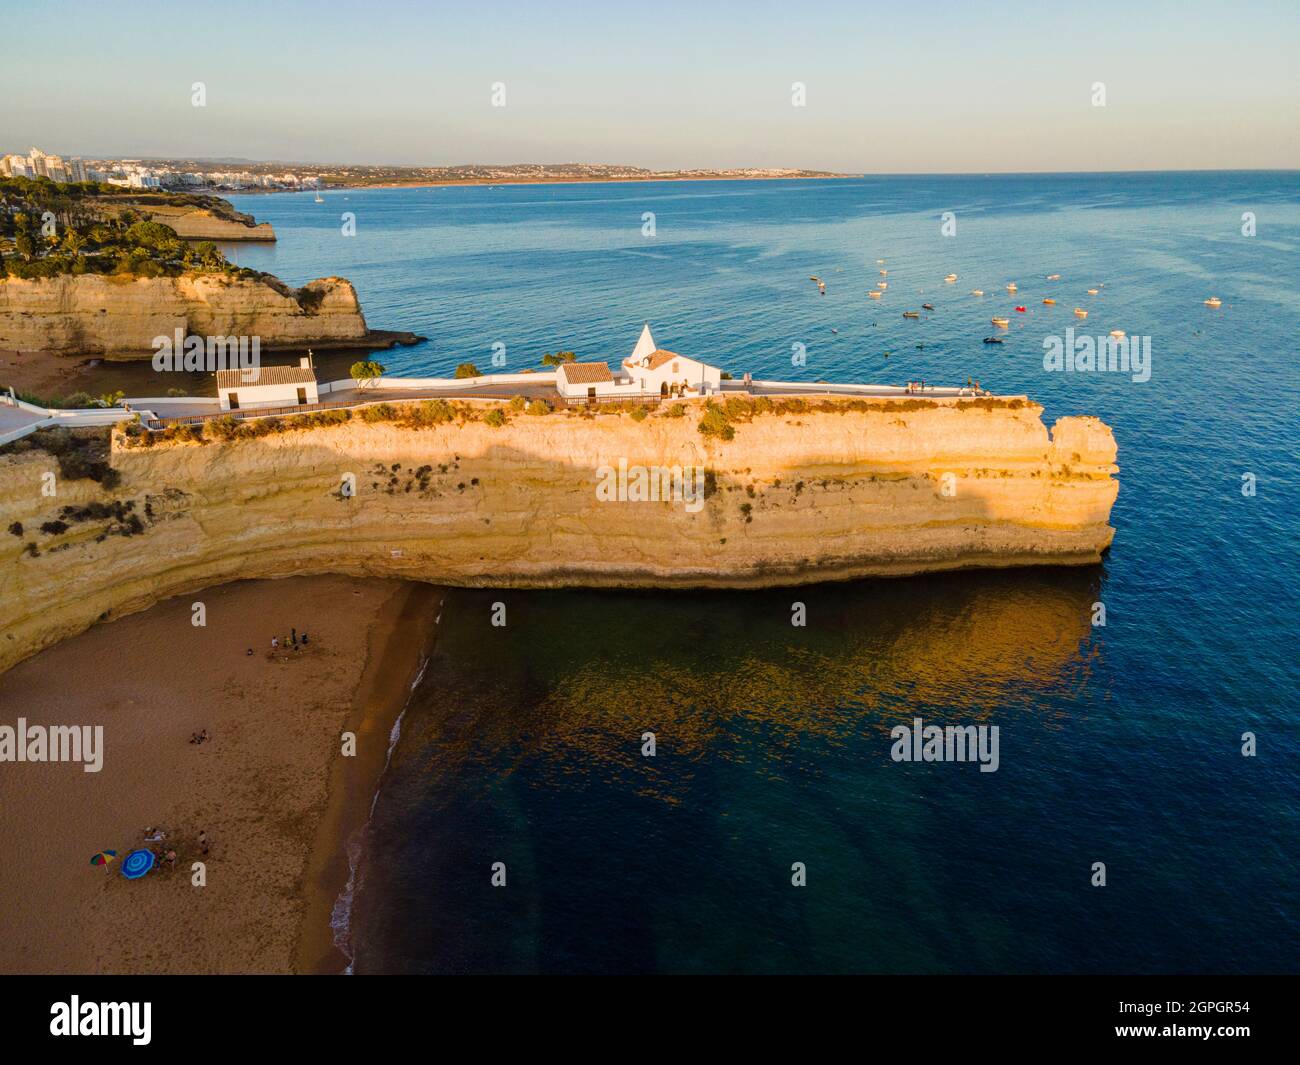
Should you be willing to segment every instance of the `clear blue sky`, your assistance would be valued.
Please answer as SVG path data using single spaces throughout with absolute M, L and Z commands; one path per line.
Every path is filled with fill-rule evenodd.
M 1300 167 L 1300 0 L 1163 3 L 1099 0 L 1003 4 L 793 0 L 707 3 L 654 2 L 422 3 L 399 0 L 289 4 L 268 0 L 190 6 L 30 1 L 6 4 L 0 83 L 0 151 L 26 150 L 31 144 L 66 155 L 189 156 L 442 165 L 464 162 L 618 162 L 653 167 L 790 166 L 872 172 L 1076 170 Z M 208 107 L 190 106 L 194 81 L 207 83 Z M 791 83 L 807 84 L 807 107 L 791 107 Z M 491 84 L 506 83 L 507 107 L 491 107 Z M 1106 84 L 1107 107 L 1091 106 L 1092 83 Z

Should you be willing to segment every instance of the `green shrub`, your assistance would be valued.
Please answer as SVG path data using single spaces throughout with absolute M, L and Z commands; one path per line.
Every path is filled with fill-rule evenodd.
M 418 406 L 407 406 L 403 408 L 402 424 L 412 428 L 425 428 L 449 423 L 455 419 L 455 412 L 450 403 L 442 399 L 435 399 L 420 403 Z
M 542 416 L 549 415 L 552 411 L 552 407 L 544 400 L 538 399 L 531 402 L 527 407 L 527 413 L 536 416 Z
M 481 376 L 480 372 L 474 363 L 470 362 L 466 362 L 458 365 L 455 370 L 454 376 L 458 379 L 472 378 Z
M 505 426 L 507 421 L 504 411 L 500 408 L 493 408 L 484 416 L 483 420 L 486 424 L 495 428 L 499 428 Z
M 698 424 L 698 432 L 707 437 L 714 437 L 726 441 L 734 439 L 735 431 L 723 410 L 710 401 L 706 406 L 704 415 Z
M 360 412 L 362 420 L 368 423 L 373 423 L 397 420 L 400 416 L 400 409 L 388 403 L 381 403 L 375 405 L 362 408 Z
M 523 395 L 517 395 L 511 398 L 507 406 L 510 411 L 518 413 L 524 411 L 527 406 L 527 401 Z

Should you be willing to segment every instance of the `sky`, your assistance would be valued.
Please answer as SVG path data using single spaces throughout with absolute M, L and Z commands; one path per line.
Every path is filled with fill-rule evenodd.
M 5 59 L 0 65 L 0 150 L 106 157 L 183 157 L 421 165 L 574 161 L 627 164 L 653 168 L 788 167 L 874 173 L 1300 168 L 1300 1 L 1177 3 L 1099 0 L 1023 3 L 798 0 L 504 3 L 322 0 L 311 4 L 234 0 L 217 5 L 162 5 L 0 0 Z M 192 106 L 192 85 L 202 81 L 207 106 Z M 505 85 L 505 107 L 493 106 L 493 83 Z M 805 86 L 805 106 L 793 106 L 795 82 Z M 1096 83 L 1104 84 L 1105 105 L 1095 107 Z

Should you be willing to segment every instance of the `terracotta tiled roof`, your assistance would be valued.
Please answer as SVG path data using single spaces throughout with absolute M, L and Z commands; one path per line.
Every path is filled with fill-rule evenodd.
M 224 390 L 273 385 L 294 385 L 316 382 L 315 374 L 312 369 L 295 366 L 263 366 L 259 368 L 218 370 L 216 376 L 217 390 Z
M 656 349 L 650 356 L 649 369 L 653 370 L 658 368 L 668 361 L 683 358 L 680 354 L 664 349 Z
M 605 382 L 614 380 L 607 364 L 603 362 L 597 363 L 581 363 L 573 362 L 560 364 L 558 372 L 564 375 L 567 382 L 572 384 Z

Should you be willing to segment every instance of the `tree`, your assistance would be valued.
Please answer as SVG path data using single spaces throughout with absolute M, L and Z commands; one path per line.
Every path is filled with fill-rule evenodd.
M 576 361 L 576 354 L 571 351 L 562 351 L 554 354 L 546 353 L 541 360 L 543 366 L 557 366 L 561 364 Z
M 454 376 L 458 379 L 471 378 L 481 376 L 480 372 L 473 362 L 467 362 L 457 365 Z
M 358 388 L 365 387 L 366 382 L 371 381 L 382 376 L 386 368 L 375 360 L 354 362 L 350 368 L 350 377 L 358 383 Z

